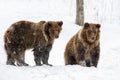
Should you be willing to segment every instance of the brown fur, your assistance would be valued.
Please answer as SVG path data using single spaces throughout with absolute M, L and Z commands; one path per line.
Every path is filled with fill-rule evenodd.
M 98 24 L 89 23 L 85 23 L 83 29 L 82 29 L 76 34 L 71 38 L 66 47 L 64 55 L 65 61 L 65 63 L 66 65 L 71 64 L 71 65 L 75 64 L 79 64 L 83 66 L 89 66 L 87 67 L 93 66 L 97 67 L 98 62 L 100 53 L 100 40 L 99 42 L 100 38 L 99 40 L 100 36 L 100 25 Z M 80 62 L 85 62 L 83 63 Z
M 17 22 L 11 25 L 5 33 L 4 38 L 4 43 L 6 44 L 4 44 L 7 55 L 7 64 L 14 65 L 15 61 L 17 61 L 17 65 L 20 66 L 25 66 L 29 65 L 25 63 L 24 60 L 25 50 L 30 49 L 32 49 L 33 47 L 35 61 L 36 65 L 41 65 L 41 59 L 43 62 L 43 64 L 48 64 L 48 61 L 49 53 L 52 47 L 52 45 L 54 41 L 54 39 L 59 37 L 59 34 L 62 28 L 61 25 L 62 27 L 62 21 L 57 22 L 53 21 L 47 21 L 49 22 L 41 21 L 37 23 L 32 22 L 28 21 L 20 21 L 18 22 Z M 47 58 L 46 56 L 47 53 Z

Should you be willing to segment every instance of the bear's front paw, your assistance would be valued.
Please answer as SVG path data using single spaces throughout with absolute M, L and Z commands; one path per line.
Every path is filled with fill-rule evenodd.
M 49 66 L 54 66 L 51 64 L 46 64 Z
M 53 66 L 52 64 L 42 64 L 44 65 Z

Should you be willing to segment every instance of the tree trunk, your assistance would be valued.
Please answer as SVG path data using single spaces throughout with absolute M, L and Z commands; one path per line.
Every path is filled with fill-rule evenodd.
M 81 25 L 79 26 L 83 26 L 84 22 L 84 4 L 83 6 L 84 2 L 83 4 L 84 0 L 76 0 L 76 24 Z

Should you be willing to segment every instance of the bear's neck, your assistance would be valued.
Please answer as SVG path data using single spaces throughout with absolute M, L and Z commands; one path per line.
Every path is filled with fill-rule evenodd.
M 47 31 L 45 31 L 45 34 L 48 40 L 48 44 L 53 44 L 55 38 L 50 36 L 50 33 Z

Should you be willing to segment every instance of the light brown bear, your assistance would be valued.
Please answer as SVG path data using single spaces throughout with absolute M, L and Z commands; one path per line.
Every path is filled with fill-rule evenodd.
M 89 23 L 85 23 L 82 29 L 77 33 L 73 36 L 67 44 L 64 55 L 65 60 L 65 64 L 68 65 L 78 64 L 83 66 L 87 66 L 88 67 L 93 66 L 97 67 L 98 62 L 100 53 L 100 24 Z
M 27 62 L 26 64 L 25 61 L 25 51 L 28 49 L 33 49 L 34 53 L 34 60 L 37 66 L 38 65 L 42 65 L 42 63 L 47 65 L 51 65 L 48 63 L 49 53 L 50 51 L 54 42 L 55 38 L 58 38 L 60 33 L 62 29 L 62 26 L 63 22 L 61 21 L 52 21 L 44 22 L 46 21 L 41 21 L 37 23 L 32 22 L 28 21 L 19 21 L 11 25 L 5 33 L 4 36 L 4 45 L 7 55 L 7 60 L 6 64 L 11 65 L 15 65 L 15 62 L 17 62 L 17 65 L 20 66 L 28 66 Z

